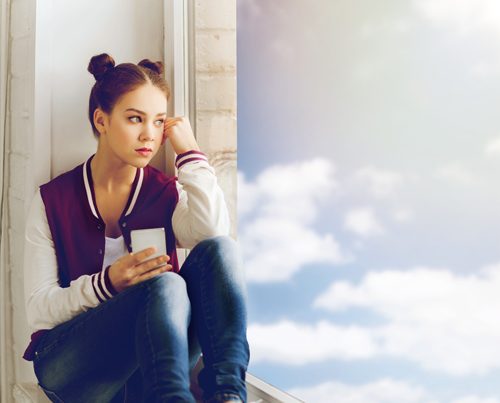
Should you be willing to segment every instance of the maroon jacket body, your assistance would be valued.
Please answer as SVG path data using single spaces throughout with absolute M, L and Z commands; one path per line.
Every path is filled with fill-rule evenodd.
M 100 272 L 103 268 L 105 245 L 105 224 L 98 212 L 96 205 L 89 159 L 86 164 L 79 165 L 75 169 L 59 176 L 40 188 L 56 253 L 61 287 L 68 287 L 72 281 L 83 275 L 90 275 Z M 178 201 L 178 194 L 176 186 L 176 178 L 169 178 L 163 173 L 148 165 L 142 169 L 138 169 L 127 204 L 119 220 L 119 225 L 128 249 L 131 253 L 130 230 L 164 227 L 166 236 L 166 247 L 174 272 L 179 272 L 175 237 L 172 227 L 172 216 Z M 32 340 L 23 357 L 28 360 L 33 360 L 37 345 L 46 330 L 40 330 L 32 335 Z M 93 206 L 88 202 L 92 200 Z

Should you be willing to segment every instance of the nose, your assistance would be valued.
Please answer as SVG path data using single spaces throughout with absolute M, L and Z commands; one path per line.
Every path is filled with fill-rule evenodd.
M 141 133 L 140 137 L 140 141 L 154 141 L 155 136 L 154 135 L 153 130 L 148 126 L 150 125 L 145 125 L 143 130 Z

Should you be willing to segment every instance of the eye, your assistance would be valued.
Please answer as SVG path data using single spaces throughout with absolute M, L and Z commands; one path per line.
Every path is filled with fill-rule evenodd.
M 141 122 L 141 118 L 138 116 L 131 116 L 133 117 L 129 117 L 129 120 L 134 123 L 139 123 Z
M 163 119 L 158 119 L 160 120 L 155 121 L 155 125 L 159 127 L 163 125 L 164 121 Z

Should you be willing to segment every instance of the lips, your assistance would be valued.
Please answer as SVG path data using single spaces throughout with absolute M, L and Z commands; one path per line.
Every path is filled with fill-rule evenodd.
M 148 148 L 142 148 L 140 149 L 136 149 L 135 151 L 139 153 L 141 155 L 146 157 L 152 154 L 152 149 Z

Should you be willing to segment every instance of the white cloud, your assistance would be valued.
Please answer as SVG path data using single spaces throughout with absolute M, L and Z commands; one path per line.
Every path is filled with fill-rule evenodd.
M 344 227 L 349 230 L 363 237 L 370 237 L 370 236 L 382 234 L 384 231 L 382 227 L 375 216 L 373 209 L 368 207 L 363 208 L 359 208 L 348 211 L 345 217 L 344 222 Z
M 497 138 L 492 140 L 486 145 L 485 151 L 486 156 L 500 156 L 500 138 Z
M 500 71 L 500 61 L 496 61 L 494 62 L 488 61 L 488 62 L 483 60 L 475 64 L 473 68 L 472 67 L 472 72 L 476 75 L 485 77 L 495 75 Z
M 451 403 L 500 403 L 500 400 L 494 397 L 483 398 L 476 396 L 471 395 L 453 400 Z
M 319 235 L 313 229 L 287 218 L 274 218 L 265 217 L 257 219 L 251 223 L 244 226 L 242 233 L 239 237 L 240 247 L 245 258 L 245 267 L 248 281 L 261 282 L 284 281 L 300 270 L 303 265 L 318 262 L 337 264 L 348 262 L 348 258 L 331 234 Z
M 311 223 L 317 217 L 317 202 L 326 200 L 337 187 L 338 183 L 334 177 L 335 173 L 335 166 L 328 160 L 319 158 L 299 163 L 284 165 L 274 165 L 265 169 L 251 184 L 247 182 L 244 175 L 240 173 L 238 177 L 238 203 L 242 205 L 243 209 L 242 213 L 254 212 L 272 217 L 292 218 L 302 223 Z
M 394 380 L 389 378 L 385 378 L 372 382 L 360 385 L 350 385 L 339 382 L 327 382 L 314 387 L 304 388 L 295 388 L 287 391 L 292 395 L 308 403 L 329 403 L 333 402 L 338 403 L 438 403 L 435 399 L 430 398 L 428 394 L 422 387 L 413 385 L 407 382 Z
M 422 12 L 424 16 L 433 21 L 436 25 L 451 29 L 463 35 L 484 31 L 493 32 L 500 37 L 500 5 L 497 1 L 485 0 L 415 0 L 414 4 Z
M 496 40 L 496 45 L 500 44 L 500 2 L 492 0 L 414 0 L 415 6 L 422 14 L 426 18 L 439 28 L 445 29 L 449 32 L 461 36 L 475 35 L 479 34 L 483 35 L 480 45 L 483 46 L 485 42 L 484 38 Z M 487 76 L 500 73 L 500 59 L 492 60 L 483 60 L 475 63 L 475 66 L 471 69 L 472 73 L 482 76 Z
M 329 403 L 333 402 L 338 403 L 442 403 L 444 400 L 438 400 L 422 387 L 405 381 L 396 380 L 389 378 L 384 378 L 376 381 L 358 385 L 352 385 L 339 382 L 327 382 L 311 387 L 299 387 L 288 390 L 288 393 L 308 403 Z M 482 397 L 470 395 L 457 398 L 447 399 L 446 402 L 451 403 L 500 403 L 496 397 Z
M 377 197 L 384 197 L 393 196 L 397 187 L 402 185 L 404 182 L 404 176 L 400 173 L 392 171 L 377 169 L 370 165 L 359 170 L 355 175 L 356 178 L 361 181 L 368 184 L 369 190 Z
M 464 184 L 470 184 L 476 181 L 474 176 L 470 173 L 459 163 L 451 163 L 446 165 L 441 166 L 436 172 L 437 176 L 447 180 L 451 180 L 453 182 Z
M 238 217 L 240 220 L 253 211 L 256 207 L 259 201 L 260 194 L 259 193 L 259 189 L 256 184 L 251 182 L 247 181 L 244 173 L 238 170 L 237 175 L 237 191 L 238 201 L 237 205 L 238 213 Z
M 349 360 L 372 357 L 376 352 L 377 347 L 368 333 L 362 328 L 354 326 L 347 327 L 337 326 L 322 320 L 314 326 L 286 321 L 268 325 L 252 324 L 248 327 L 248 338 L 252 351 L 252 363 L 264 361 L 275 361 L 291 365 L 300 365 L 312 362 L 318 362 L 333 358 L 337 358 Z
M 342 249 L 331 233 L 319 234 L 311 226 L 317 218 L 319 204 L 327 200 L 334 189 L 338 186 L 334 176 L 335 170 L 332 163 L 323 159 L 316 159 L 311 161 L 286 165 L 277 165 L 267 168 L 252 182 L 247 181 L 243 174 L 238 174 L 238 196 L 239 230 L 238 239 L 245 263 L 247 281 L 262 282 L 283 281 L 288 279 L 306 264 L 323 263 L 339 264 L 348 262 L 352 257 Z
M 474 374 L 483 374 L 500 367 L 500 347 L 498 343 L 500 336 L 500 265 L 483 268 L 478 274 L 463 276 L 456 275 L 449 271 L 424 268 L 417 268 L 405 272 L 393 270 L 368 273 L 358 286 L 344 281 L 333 283 L 328 290 L 317 298 L 313 305 L 335 311 L 343 310 L 353 307 L 367 308 L 387 319 L 387 325 L 364 329 L 377 344 L 376 355 L 386 355 L 409 359 L 418 363 L 425 368 L 454 375 Z
M 471 374 L 484 375 L 500 367 L 500 292 L 500 264 L 480 269 L 477 274 L 457 275 L 448 270 L 417 268 L 406 271 L 387 270 L 379 272 L 369 272 L 358 285 L 345 281 L 334 282 L 325 292 L 316 299 L 314 306 L 334 311 L 342 311 L 353 307 L 366 309 L 380 317 L 380 324 L 372 326 L 338 325 L 325 320 L 313 325 L 284 321 L 267 325 L 251 324 L 248 332 L 253 362 L 267 361 L 298 365 L 332 359 L 349 360 L 372 359 L 378 357 L 391 357 L 412 361 L 425 369 L 456 376 Z
M 404 222 L 412 221 L 414 219 L 414 215 L 412 211 L 409 209 L 400 208 L 393 212 L 393 217 L 395 221 Z

